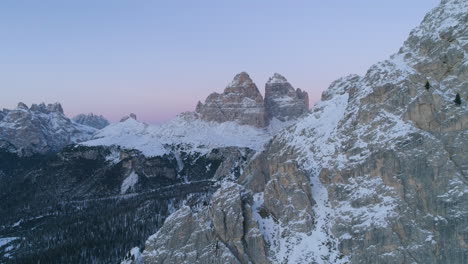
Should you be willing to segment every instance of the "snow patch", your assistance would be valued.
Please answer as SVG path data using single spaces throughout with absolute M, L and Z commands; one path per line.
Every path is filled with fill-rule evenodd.
M 129 176 L 126 177 L 123 182 L 121 186 L 121 194 L 125 194 L 129 189 L 133 190 L 138 181 L 138 175 L 133 171 L 132 171 Z

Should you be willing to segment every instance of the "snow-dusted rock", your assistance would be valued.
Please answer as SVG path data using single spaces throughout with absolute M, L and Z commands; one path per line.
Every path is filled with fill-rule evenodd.
M 33 153 L 44 153 L 58 150 L 69 144 L 86 140 L 90 138 L 96 129 L 90 127 L 81 125 L 72 121 L 64 115 L 62 107 L 59 103 L 45 105 L 44 103 L 38 105 L 34 104 L 29 108 L 23 103 L 19 103 L 17 108 L 12 110 L 4 109 L 0 115 L 0 139 L 7 141 L 16 147 L 17 151 L 25 155 L 29 155 Z
M 282 75 L 275 73 L 268 81 L 265 86 L 265 106 L 268 117 L 270 119 L 276 118 L 281 121 L 286 121 L 296 119 L 300 116 L 308 112 L 309 108 L 309 100 L 307 92 L 303 91 L 299 89 L 295 90 L 289 82 Z
M 88 113 L 90 114 L 80 114 L 72 118 L 73 121 L 77 123 L 91 127 L 98 129 L 102 129 L 110 124 L 108 120 L 104 117 L 101 115 L 96 115 L 92 113 Z
M 143 263 L 262 263 L 268 263 L 266 256 L 266 246 L 257 224 L 252 218 L 251 204 L 253 199 L 242 186 L 232 183 L 225 183 L 222 189 L 213 195 L 212 201 L 207 210 L 196 210 L 186 206 L 182 208 L 168 218 L 165 225 L 154 235 L 150 237 L 146 243 L 143 258 Z
M 241 72 L 235 76 L 232 82 L 227 86 L 222 94 L 216 93 L 210 94 L 206 99 L 204 104 L 199 102 L 196 108 L 196 112 L 199 113 L 203 120 L 219 122 L 237 122 L 242 125 L 250 125 L 256 127 L 265 127 L 267 124 L 263 99 L 257 87 L 250 77 L 246 72 Z
M 244 147 L 259 151 L 263 146 L 277 131 L 273 130 L 262 129 L 247 125 L 241 125 L 236 122 L 225 122 L 221 123 L 204 121 L 199 116 L 199 114 L 187 112 L 180 115 L 166 123 L 159 125 L 149 125 L 132 118 L 130 118 L 118 123 L 112 124 L 97 132 L 93 139 L 81 144 L 91 146 L 108 145 L 117 145 L 127 149 L 136 149 L 142 151 L 144 155 L 151 156 L 159 156 L 169 153 L 177 145 L 183 146 L 184 151 L 202 153 L 208 153 L 212 148 L 227 147 Z

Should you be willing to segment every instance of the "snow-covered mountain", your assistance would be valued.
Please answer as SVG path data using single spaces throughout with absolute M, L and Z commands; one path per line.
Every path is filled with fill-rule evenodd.
M 247 147 L 258 151 L 271 137 L 277 130 L 270 130 L 258 128 L 247 125 L 240 125 L 235 122 L 228 122 L 220 123 L 204 121 L 200 119 L 197 113 L 186 112 L 180 115 L 166 123 L 161 125 L 149 125 L 133 118 L 129 118 L 121 122 L 113 124 L 97 132 L 91 140 L 81 143 L 82 145 L 91 146 L 107 146 L 116 145 L 128 149 L 135 149 L 140 151 L 145 155 L 149 157 L 154 156 L 160 156 L 170 153 L 176 145 L 183 150 L 189 152 L 196 152 L 204 154 L 214 148 L 234 146 L 235 147 Z
M 265 99 L 247 73 L 239 73 L 222 93 L 213 93 L 191 113 L 184 113 L 163 125 L 149 125 L 141 122 L 132 114 L 100 130 L 81 125 L 65 117 L 60 105 L 18 105 L 17 110 L 0 110 L 0 227 L 0 261 L 55 263 L 114 263 L 125 258 L 123 263 L 453 263 L 467 263 L 468 184 L 468 2 L 464 0 L 442 0 L 411 33 L 401 49 L 387 60 L 373 65 L 364 76 L 351 75 L 333 82 L 322 95 L 322 99 L 309 113 L 306 93 L 293 87 L 283 76 L 275 73 L 265 86 Z M 14 153 L 15 147 L 23 153 L 40 153 L 31 157 Z
M 5 246 L 0 245 L 0 263 L 14 259 L 20 262 L 69 263 L 114 263 L 122 259 L 126 251 L 136 246 L 142 247 L 148 236 L 156 232 L 162 225 L 166 217 L 182 206 L 203 206 L 221 185 L 238 179 L 249 161 L 275 134 L 301 117 L 297 113 L 285 122 L 273 117 L 265 128 L 243 123 L 242 113 L 249 110 L 241 107 L 235 110 L 240 116 L 231 120 L 209 120 L 199 112 L 185 113 L 162 125 L 149 125 L 137 120 L 136 115 L 131 114 L 122 118 L 120 122 L 106 126 L 99 130 L 91 127 L 102 121 L 100 117 L 93 115 L 79 117 L 72 121 L 64 116 L 59 105 L 25 107 L 21 104 L 18 109 L 3 111 L 1 124 L 21 124 L 10 127 L 9 133 L 12 137 L 0 137 L 0 199 L 4 201 L 0 207 L 0 232 L 0 238 L 4 238 Z M 57 146 L 46 150 L 37 147 L 31 138 L 40 137 L 43 147 Z M 83 137 L 72 138 L 67 132 L 76 133 L 72 128 L 83 129 Z M 13 144 L 29 150 L 28 155 L 18 155 Z M 241 91 L 236 98 L 242 101 L 250 95 Z M 26 133 L 24 138 L 14 138 L 13 133 Z M 63 129 L 58 131 L 47 122 L 58 124 Z M 59 254 L 65 246 L 68 254 Z M 239 88 L 230 85 L 232 92 Z M 59 141 L 68 135 L 71 139 Z M 264 108 L 262 95 L 260 107 Z M 229 92 L 222 96 L 232 96 Z M 260 119 L 266 120 L 263 114 Z
M 64 115 L 62 107 L 59 103 L 45 105 L 44 102 L 38 105 L 34 104 L 29 108 L 23 103 L 19 103 L 16 109 L 3 109 L 0 113 L 0 140 L 8 142 L 14 146 L 18 152 L 27 155 L 34 153 L 41 153 L 54 152 L 69 144 L 82 141 L 89 139 L 96 130 L 95 128 L 79 124 L 74 122 Z
M 468 211 L 468 105 L 468 2 L 463 0 L 443 0 L 440 5 L 431 11 L 417 28 L 413 30 L 401 49 L 387 60 L 376 64 L 363 76 L 349 76 L 336 81 L 323 94 L 322 99 L 308 116 L 281 132 L 268 145 L 263 152 L 255 155 L 237 182 L 223 184 L 212 197 L 209 205 L 202 208 L 185 206 L 172 214 L 158 232 L 148 239 L 140 259 L 144 263 L 466 263 L 468 250 L 466 246 Z M 457 93 L 462 101 L 455 101 Z

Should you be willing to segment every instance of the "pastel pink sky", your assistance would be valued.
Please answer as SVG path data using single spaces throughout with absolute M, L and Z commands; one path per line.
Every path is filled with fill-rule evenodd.
M 27 104 L 61 102 L 67 116 L 90 112 L 102 114 L 113 122 L 133 111 L 141 120 L 151 123 L 163 122 L 184 111 L 193 111 L 198 100 L 203 101 L 212 92 L 221 92 L 238 72 L 247 71 L 263 95 L 265 83 L 274 72 L 284 75 L 293 86 L 308 91 L 312 105 L 333 80 L 352 73 L 363 75 L 370 66 L 396 52 L 412 29 L 419 24 L 425 13 L 438 4 L 439 0 L 389 1 L 358 0 L 354 1 L 265 1 L 119 1 L 7 1 L 0 2 L 0 35 L 2 39 L 0 50 L 0 108 L 14 108 L 20 100 Z

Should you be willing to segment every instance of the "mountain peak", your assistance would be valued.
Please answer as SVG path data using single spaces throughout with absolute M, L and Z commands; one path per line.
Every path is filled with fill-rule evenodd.
M 265 127 L 267 124 L 265 118 L 263 98 L 257 87 L 250 77 L 246 72 L 241 72 L 235 76 L 232 82 L 227 86 L 222 94 L 216 93 L 212 93 L 206 98 L 205 103 L 197 103 L 196 112 L 200 114 L 202 119 L 208 121 L 223 122 L 234 121 L 244 125 L 251 125 L 257 127 Z
M 60 103 L 56 102 L 56 103 L 46 105 L 45 103 L 36 104 L 32 104 L 30 108 L 30 110 L 36 112 L 40 112 L 48 114 L 48 113 L 55 112 L 59 113 L 64 114 L 63 109 Z
M 249 85 L 253 84 L 253 80 L 250 77 L 247 72 L 241 72 L 237 74 L 236 74 L 232 82 L 227 86 L 230 87 L 247 86 L 251 86 Z
M 267 83 L 269 84 L 272 83 L 286 83 L 287 81 L 287 79 L 285 77 L 278 73 L 274 73 L 272 77 L 269 78 Z
M 109 122 L 104 116 L 100 115 L 96 115 L 92 113 L 88 113 L 90 114 L 80 114 L 72 118 L 73 121 L 80 124 L 89 126 L 97 129 L 101 129 L 109 125 Z
M 58 112 L 64 114 L 63 109 L 60 103 L 57 102 L 53 104 L 48 104 L 47 106 L 47 110 L 50 112 Z
M 29 110 L 28 106 L 22 102 L 19 102 L 17 106 L 17 109 L 25 110 Z
M 130 119 L 137 120 L 137 118 L 136 114 L 132 113 L 131 113 L 127 116 L 125 116 L 121 118 L 120 122 L 124 122 Z
M 275 118 L 281 121 L 286 121 L 295 119 L 305 113 L 309 110 L 309 101 L 307 92 L 294 88 L 287 80 L 285 77 L 277 73 L 275 73 L 268 81 L 265 85 L 265 108 L 269 119 Z

